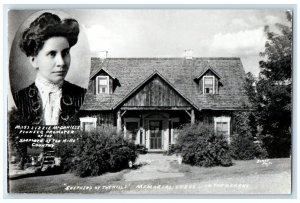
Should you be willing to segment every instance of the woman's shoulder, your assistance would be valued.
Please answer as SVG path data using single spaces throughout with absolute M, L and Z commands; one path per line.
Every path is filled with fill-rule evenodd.
M 29 90 L 34 89 L 36 89 L 35 83 L 33 83 L 28 86 L 22 89 L 17 91 L 18 92 L 14 92 L 14 94 L 21 94 L 27 92 L 29 92 Z
M 67 81 L 64 81 L 62 88 L 63 93 L 74 95 L 80 95 L 85 94 L 86 90 L 85 88 L 78 86 Z
M 14 100 L 23 100 L 29 97 L 35 97 L 38 92 L 38 90 L 36 86 L 35 87 L 35 83 L 32 83 L 32 84 L 18 91 L 13 94 Z
M 26 119 L 29 115 L 30 119 L 34 119 L 38 116 L 35 115 L 40 115 L 41 111 L 41 100 L 39 96 L 38 90 L 34 83 L 32 83 L 32 84 L 14 93 L 13 96 L 15 104 L 19 112 L 21 112 L 24 117 L 25 115 Z

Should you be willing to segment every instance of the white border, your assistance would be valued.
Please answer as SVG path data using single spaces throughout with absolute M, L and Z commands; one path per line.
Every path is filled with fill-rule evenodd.
M 300 194 L 299 187 L 295 187 L 298 181 L 297 170 L 297 153 L 300 149 L 295 147 L 299 141 L 296 136 L 298 131 L 297 126 L 297 115 L 300 113 L 297 107 L 297 97 L 299 90 L 298 84 L 296 79 L 294 79 L 293 84 L 293 132 L 293 142 L 295 142 L 293 146 L 293 173 L 293 195 L 220 195 L 191 195 L 165 196 L 157 195 L 153 196 L 145 195 L 141 196 L 133 195 L 121 196 L 105 195 L 101 196 L 85 195 L 72 195 L 64 194 L 63 196 L 53 195 L 16 195 L 4 196 L 4 202 L 20 202 L 20 200 L 24 203 L 40 202 L 40 201 L 52 203 L 54 199 L 66 202 L 69 198 L 73 202 L 82 202 L 81 198 L 89 198 L 89 202 L 99 202 L 99 200 L 90 198 L 116 198 L 113 200 L 100 200 L 107 202 L 118 202 L 120 198 L 125 203 L 140 202 L 142 197 L 144 202 L 151 202 L 155 199 L 177 198 L 170 200 L 162 200 L 165 202 L 180 203 L 183 199 L 187 199 L 192 202 L 200 202 L 196 199 L 201 197 L 201 202 L 215 202 L 219 201 L 223 203 L 233 203 L 241 202 L 241 197 L 243 202 L 253 202 L 253 200 L 260 202 L 272 201 L 277 203 L 286 202 L 296 202 L 297 197 L 296 193 Z M 7 28 L 7 18 L 6 14 L 8 7 L 13 8 L 26 9 L 44 8 L 50 5 L 55 8 L 61 7 L 66 8 L 91 8 L 91 6 L 87 6 L 88 3 L 95 4 L 108 4 L 120 7 L 119 3 L 128 8 L 135 8 L 137 4 L 152 4 L 147 7 L 164 7 L 163 4 L 170 3 L 186 9 L 187 4 L 202 3 L 202 8 L 218 8 L 222 7 L 229 8 L 265 8 L 267 4 L 272 4 L 267 6 L 271 8 L 291 8 L 295 11 L 299 10 L 298 0 L 247 0 L 243 1 L 237 0 L 232 0 L 224 2 L 223 0 L 206 0 L 202 1 L 192 0 L 174 0 L 171 2 L 167 0 L 144 0 L 143 2 L 136 0 L 132 1 L 112 0 L 104 0 L 100 1 L 92 0 L 85 0 L 86 5 L 82 5 L 82 0 L 56 0 L 48 1 L 32 0 L 28 1 L 20 0 L 3 0 L 1 10 L 2 13 L 0 22 L 3 31 L 1 37 L 1 46 L 3 50 L 7 50 L 6 34 Z M 0 87 L 3 91 L 0 97 L 1 101 L 0 112 L 0 128 L 5 136 L 7 132 L 7 103 L 5 102 L 7 99 L 7 71 L 6 69 L 8 61 L 7 52 L 3 51 L 0 61 L 3 61 L 3 74 L 0 74 Z M 297 37 L 295 37 L 293 46 L 294 50 L 293 56 L 294 64 L 293 77 L 298 78 L 300 71 L 296 70 L 297 60 L 300 57 L 297 51 Z M 6 157 L 6 137 L 2 135 L 0 141 L 3 145 L 2 157 Z M 294 24 L 294 37 L 297 33 L 296 28 L 299 27 L 298 15 Z M 0 173 L 5 175 L 1 180 L 6 180 L 6 173 L 3 172 L 3 165 L 6 166 L 6 161 L 4 158 Z M 6 181 L 2 181 L 0 190 L 3 191 L 3 184 Z M 98 5 L 94 8 L 104 7 L 107 5 Z M 17 4 L 8 6 L 4 7 L 4 4 Z M 40 4 L 38 5 L 24 5 L 29 4 Z M 61 6 L 56 4 L 66 4 Z M 214 198 L 212 199 L 202 199 L 204 198 Z M 19 198 L 13 200 L 10 198 Z M 42 200 L 35 198 L 44 198 Z M 68 5 L 65 3 L 73 3 Z M 233 4 L 240 4 L 238 5 L 231 5 Z M 286 5 L 288 4 L 295 4 L 293 5 Z M 76 3 L 81 5 L 75 5 Z

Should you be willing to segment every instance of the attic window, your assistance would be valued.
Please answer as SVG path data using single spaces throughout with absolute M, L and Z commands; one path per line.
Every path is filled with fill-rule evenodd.
M 206 94 L 214 94 L 215 92 L 214 93 L 215 85 L 215 77 L 213 76 L 204 76 L 203 79 L 203 93 Z
M 96 81 L 96 93 L 99 94 L 100 94 L 104 93 L 109 94 L 109 76 L 97 76 Z

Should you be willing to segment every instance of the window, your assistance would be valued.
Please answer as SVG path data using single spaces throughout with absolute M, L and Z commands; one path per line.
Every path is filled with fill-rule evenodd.
M 214 119 L 214 123 L 215 131 L 217 135 L 225 136 L 225 137 L 228 141 L 229 143 L 230 141 L 230 117 L 215 117 Z
M 96 129 L 96 124 L 97 118 L 89 117 L 83 117 L 81 118 L 80 119 L 80 125 L 82 130 L 85 131 L 91 131 L 95 129 Z
M 129 136 L 128 138 L 133 141 L 136 141 L 137 135 L 139 129 L 138 122 L 126 122 L 126 135 Z
M 139 128 L 140 130 L 139 118 L 124 118 L 125 126 L 124 125 L 125 130 L 125 134 L 126 138 L 130 140 L 136 144 L 141 144 L 142 142 L 141 134 L 138 132 L 140 132 Z
M 217 134 L 224 135 L 228 135 L 228 123 L 226 122 L 216 122 L 216 128 Z
M 214 76 L 204 76 L 203 79 L 203 93 L 206 94 L 214 94 L 215 84 L 214 80 L 215 82 Z
M 97 76 L 96 81 L 96 94 L 100 94 L 103 93 L 109 94 L 109 77 L 107 76 Z

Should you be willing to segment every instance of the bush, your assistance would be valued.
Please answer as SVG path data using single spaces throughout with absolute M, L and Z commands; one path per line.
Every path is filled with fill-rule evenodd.
M 70 169 L 75 172 L 75 174 L 82 177 L 91 176 L 95 176 L 100 175 L 106 172 L 110 172 L 117 171 L 127 168 L 130 161 L 133 162 L 136 160 L 137 156 L 135 145 L 124 140 L 122 135 L 117 135 L 115 127 L 106 126 L 102 126 L 91 132 L 87 132 L 79 131 L 76 135 L 78 139 L 73 146 L 65 144 L 57 145 L 58 149 L 56 153 L 61 157 L 63 166 L 65 171 Z
M 177 151 L 175 144 L 171 144 L 168 149 L 168 151 L 166 151 L 165 150 L 164 155 L 170 155 L 168 156 L 175 154 Z
M 233 158 L 237 160 L 250 160 L 254 158 L 255 156 L 255 148 L 253 140 L 253 137 L 248 135 L 247 134 L 243 136 L 235 133 L 231 136 L 231 140 L 230 147 L 232 159 Z
M 213 131 L 213 126 L 205 124 L 200 123 L 192 125 L 186 125 L 179 129 L 179 135 L 177 139 L 176 146 L 175 146 L 181 154 L 183 158 L 183 162 L 192 165 L 208 167 L 217 166 L 229 166 L 233 164 L 231 158 L 228 144 L 226 140 L 223 136 L 217 136 Z
M 129 166 L 129 161 L 135 162 L 134 161 L 136 160 L 135 145 L 131 143 L 126 143 L 126 145 L 121 145 L 117 146 L 112 149 L 111 150 L 111 155 L 109 161 L 110 166 L 111 170 L 109 171 L 118 171 L 123 169 L 124 168 L 128 168 Z
M 268 157 L 268 153 L 266 148 L 264 146 L 262 142 L 263 141 L 254 141 L 255 154 L 255 158 L 264 159 L 266 159 Z
M 68 171 L 72 171 L 74 169 L 75 161 L 75 146 L 77 146 L 73 143 L 57 143 L 59 144 L 55 144 L 54 150 L 55 154 L 56 157 L 60 157 L 61 159 L 61 171 L 64 173 Z
M 16 129 L 16 126 L 20 125 L 21 126 L 30 124 L 30 120 L 24 117 L 16 108 L 11 108 L 13 109 L 8 112 L 8 141 L 8 150 L 16 155 L 16 158 L 19 162 L 18 167 L 19 165 L 19 169 L 24 169 L 25 164 L 28 160 L 27 148 L 32 144 L 29 142 L 20 142 L 20 139 L 25 138 L 34 138 L 37 136 L 30 134 L 23 135 L 19 133 L 19 129 Z M 11 158 L 10 156 L 9 159 Z

